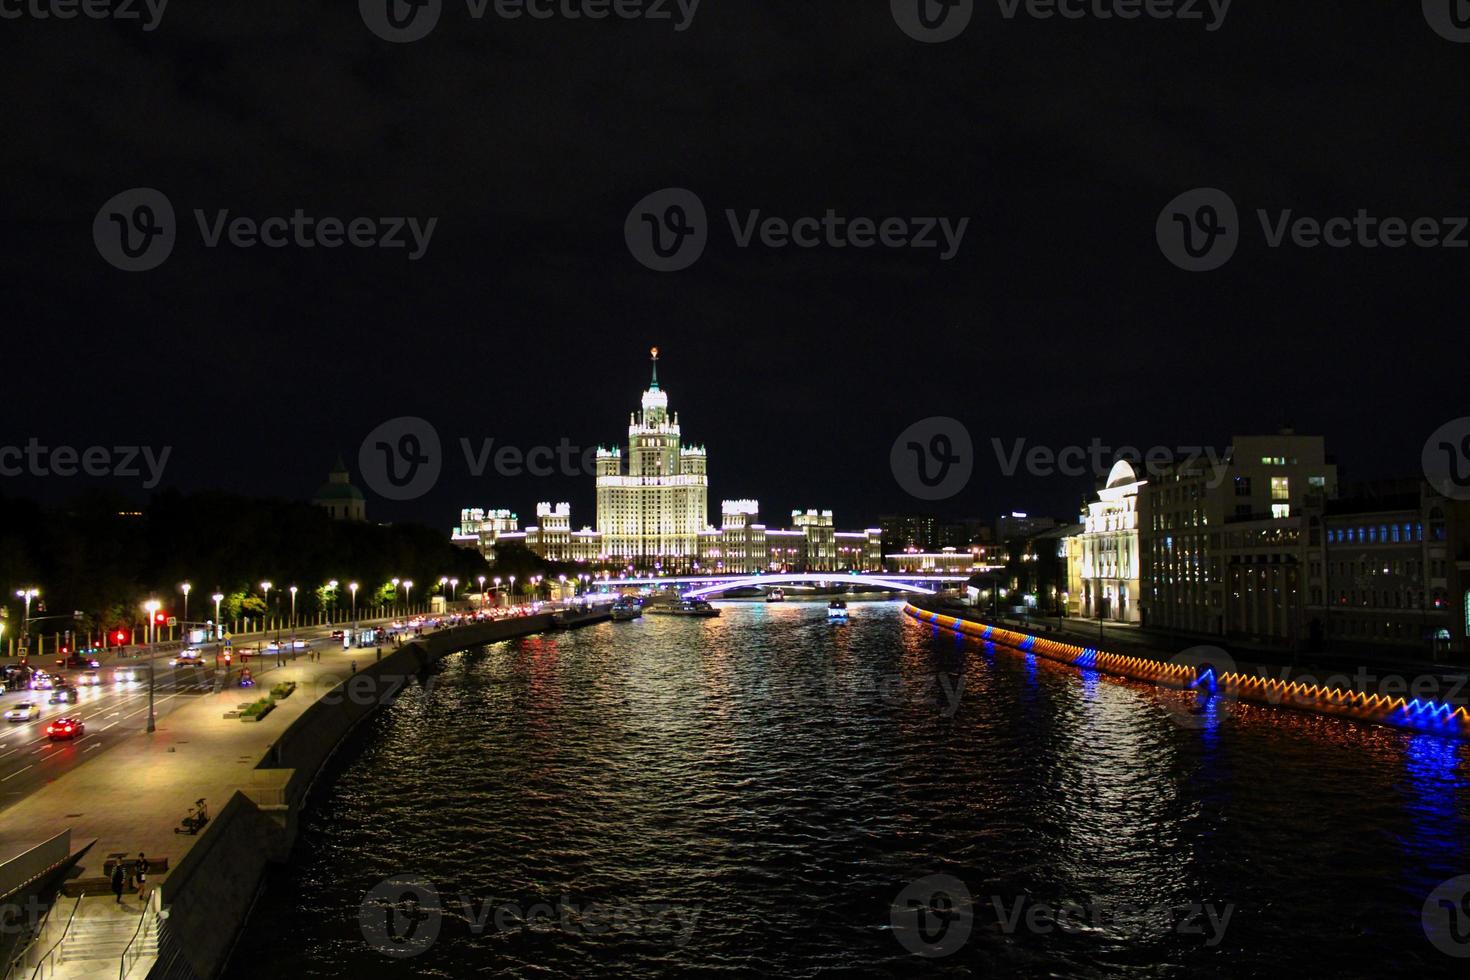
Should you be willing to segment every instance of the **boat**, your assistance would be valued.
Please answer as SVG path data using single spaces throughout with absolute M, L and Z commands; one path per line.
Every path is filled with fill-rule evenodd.
M 701 600 L 678 599 L 657 601 L 649 604 L 644 611 L 650 615 L 665 615 L 695 617 L 718 617 L 721 611 L 713 607 L 708 602 Z
M 766 596 L 766 602 L 778 602 L 785 601 L 786 597 L 784 590 L 778 587 L 769 591 Z
M 827 615 L 829 619 L 836 619 L 845 620 L 849 617 L 846 603 L 842 600 L 835 600 L 830 602 L 827 608 Z
M 636 600 L 619 600 L 611 606 L 611 617 L 613 621 L 629 621 L 641 617 L 643 613 L 642 605 Z

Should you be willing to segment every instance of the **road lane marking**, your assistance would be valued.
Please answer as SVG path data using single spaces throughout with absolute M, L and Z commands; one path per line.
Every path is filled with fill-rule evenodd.
M 0 778 L 0 782 L 8 781 L 10 779 L 33 767 L 33 765 L 28 765 L 6 777 Z

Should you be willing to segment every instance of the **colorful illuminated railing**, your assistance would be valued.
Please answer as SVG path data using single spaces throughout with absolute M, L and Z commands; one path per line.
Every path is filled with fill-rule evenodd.
M 1077 667 L 1182 690 L 1204 688 L 1211 694 L 1262 704 L 1323 713 L 1422 732 L 1429 731 L 1463 738 L 1470 737 L 1470 712 L 1466 708 L 1419 698 L 1396 697 L 1227 671 L 1218 675 L 1206 665 L 1184 665 L 1108 652 L 969 621 L 907 605 L 904 612 L 918 621 Z

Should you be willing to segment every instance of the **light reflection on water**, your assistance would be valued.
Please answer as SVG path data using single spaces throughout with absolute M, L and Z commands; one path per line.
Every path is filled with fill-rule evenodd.
M 232 975 L 543 976 L 970 973 L 1096 975 L 1446 975 L 1454 964 L 1425 943 L 1416 915 L 1430 887 L 1470 868 L 1470 763 L 1463 747 L 1437 739 L 1123 682 L 903 621 L 895 604 L 852 604 L 850 623 L 829 623 L 820 604 L 727 604 L 718 620 L 647 619 L 516 641 L 450 658 L 429 697 L 415 690 L 365 726 L 329 787 L 304 817 L 294 865 L 275 874 L 239 947 L 253 952 Z M 547 899 L 660 902 L 699 909 L 699 924 L 683 947 L 647 935 L 473 934 L 453 903 L 437 943 L 414 960 L 390 961 L 365 945 L 356 920 L 364 892 L 382 878 L 409 870 L 432 880 L 445 894 L 520 901 Z M 940 871 L 964 880 L 974 896 L 977 923 L 968 946 L 947 960 L 920 962 L 898 945 L 888 927 L 888 904 L 909 880 Z M 1060 903 L 1155 913 L 1198 903 L 1229 904 L 1234 911 L 1219 946 L 1139 918 L 1061 933 L 1006 932 L 1010 909 Z

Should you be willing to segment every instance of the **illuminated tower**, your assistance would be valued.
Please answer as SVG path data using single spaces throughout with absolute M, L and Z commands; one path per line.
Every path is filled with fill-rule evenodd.
M 670 417 L 668 394 L 661 388 L 657 374 L 658 348 L 652 348 L 652 381 L 641 397 L 641 412 L 630 416 L 627 451 L 598 449 L 597 458 L 597 530 L 602 534 L 605 554 L 644 569 L 658 563 L 674 567 L 685 566 L 698 557 L 698 535 L 707 523 L 708 474 L 706 450 L 701 446 L 682 446 L 678 415 Z

